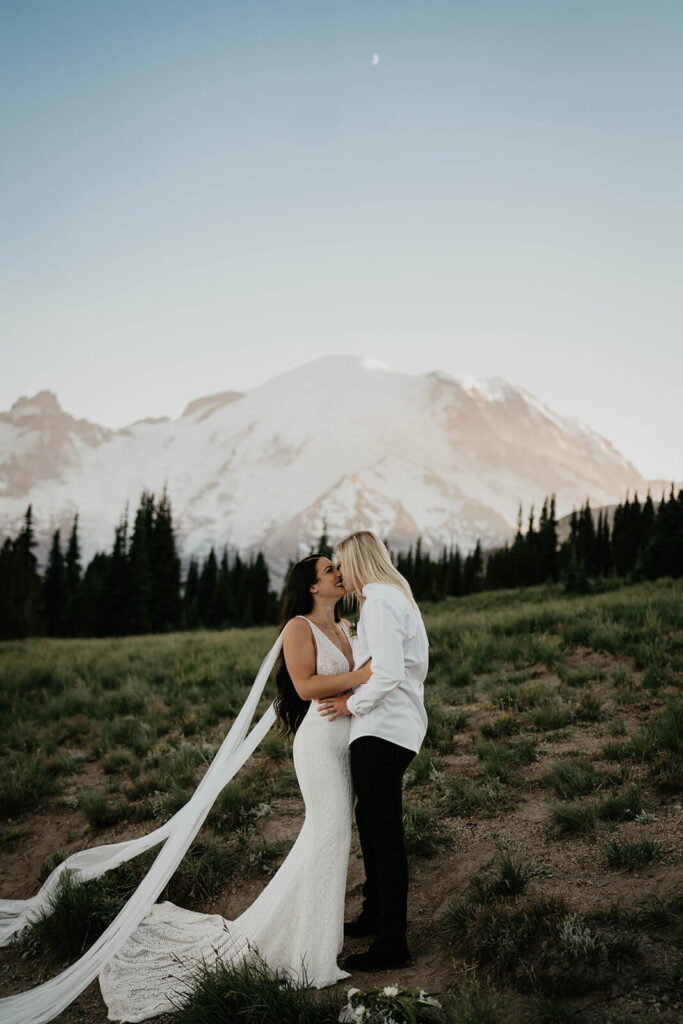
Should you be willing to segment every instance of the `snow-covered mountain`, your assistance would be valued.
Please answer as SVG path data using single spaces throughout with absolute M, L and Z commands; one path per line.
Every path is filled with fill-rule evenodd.
M 498 544 L 512 535 L 519 502 L 540 504 L 549 493 L 556 493 L 558 516 L 589 499 L 593 505 L 614 503 L 635 490 L 646 493 L 648 481 L 605 439 L 573 418 L 559 416 L 527 391 L 500 378 L 483 381 L 455 377 L 439 372 L 416 376 L 400 374 L 358 357 L 326 357 L 277 377 L 248 393 L 226 391 L 190 402 L 180 419 L 143 420 L 115 432 L 69 416 L 50 391 L 17 401 L 9 413 L 0 414 L 0 535 L 17 531 L 28 503 L 32 505 L 41 554 L 58 525 L 66 532 L 77 510 L 84 558 L 111 547 L 114 528 L 127 501 L 133 514 L 144 487 L 159 494 L 165 484 L 171 497 L 180 548 L 185 557 L 228 545 L 244 554 L 262 548 L 276 573 L 320 535 L 325 520 L 332 540 L 356 528 L 369 528 L 401 547 L 421 535 L 427 547 L 458 543 L 465 552 L 480 538 L 485 545 Z

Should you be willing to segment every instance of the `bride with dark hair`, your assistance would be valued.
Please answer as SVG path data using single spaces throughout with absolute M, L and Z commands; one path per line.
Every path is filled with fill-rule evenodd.
M 325 555 L 312 555 L 293 566 L 288 576 L 283 605 L 283 648 L 276 666 L 277 695 L 275 707 L 281 732 L 293 737 L 293 759 L 306 810 L 303 828 L 281 867 L 253 904 L 236 920 L 190 912 L 167 902 L 155 905 L 125 945 L 107 962 L 99 977 L 111 1020 L 139 1021 L 174 1008 L 173 1004 L 191 985 L 193 971 L 200 962 L 234 962 L 257 953 L 271 969 L 283 970 L 299 983 L 322 989 L 350 975 L 336 965 L 343 941 L 345 888 L 351 835 L 353 796 L 349 751 L 349 718 L 326 722 L 318 713 L 318 699 L 347 692 L 370 677 L 369 664 L 354 672 L 348 625 L 340 620 L 337 606 L 345 592 L 340 572 Z
M 197 968 L 219 962 L 236 964 L 256 956 L 301 984 L 321 989 L 349 976 L 336 965 L 343 939 L 343 917 L 353 798 L 348 745 L 349 721 L 344 717 L 328 722 L 318 712 L 320 699 L 346 693 L 370 679 L 370 662 L 354 671 L 348 624 L 340 620 L 337 607 L 345 592 L 340 572 L 325 555 L 311 555 L 290 568 L 285 590 L 282 632 L 263 662 L 246 701 L 189 802 L 164 824 L 145 836 L 74 853 L 54 870 L 37 894 L 29 900 L 0 900 L 0 946 L 31 923 L 34 913 L 49 910 L 51 897 L 67 870 L 80 880 L 90 879 L 163 842 L 155 862 L 113 922 L 81 958 L 57 976 L 29 991 L 0 999 L 0 1024 L 42 1024 L 55 1018 L 98 975 L 110 1020 L 134 1022 L 174 1011 L 195 983 Z M 279 870 L 249 908 L 235 920 L 186 910 L 168 901 L 155 903 L 222 789 L 246 761 L 276 721 L 285 735 L 293 736 L 293 759 L 307 813 L 300 833 Z M 249 732 L 259 699 L 275 664 L 278 694 L 275 701 Z

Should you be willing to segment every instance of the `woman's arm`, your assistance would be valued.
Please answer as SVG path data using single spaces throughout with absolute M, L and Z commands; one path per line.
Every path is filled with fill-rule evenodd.
M 370 661 L 358 670 L 336 675 L 324 675 L 316 674 L 316 650 L 310 625 L 301 619 L 291 619 L 285 628 L 283 639 L 283 650 L 286 666 L 295 689 L 299 696 L 304 700 L 316 699 L 333 695 L 360 685 L 368 680 L 371 674 Z

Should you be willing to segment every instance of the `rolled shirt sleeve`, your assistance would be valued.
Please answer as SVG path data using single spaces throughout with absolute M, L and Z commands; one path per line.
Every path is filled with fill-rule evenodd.
M 362 615 L 365 637 L 372 661 L 372 673 L 368 681 L 357 689 L 348 699 L 347 708 L 352 715 L 361 716 L 369 712 L 405 679 L 404 646 L 404 639 L 400 621 L 395 611 L 380 597 L 366 602 Z

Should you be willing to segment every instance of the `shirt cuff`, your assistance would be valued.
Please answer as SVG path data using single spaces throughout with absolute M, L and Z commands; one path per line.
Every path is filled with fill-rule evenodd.
M 354 692 L 347 700 L 347 709 L 353 717 L 357 717 L 357 713 L 354 706 L 352 706 L 352 702 L 354 702 L 356 695 Z

